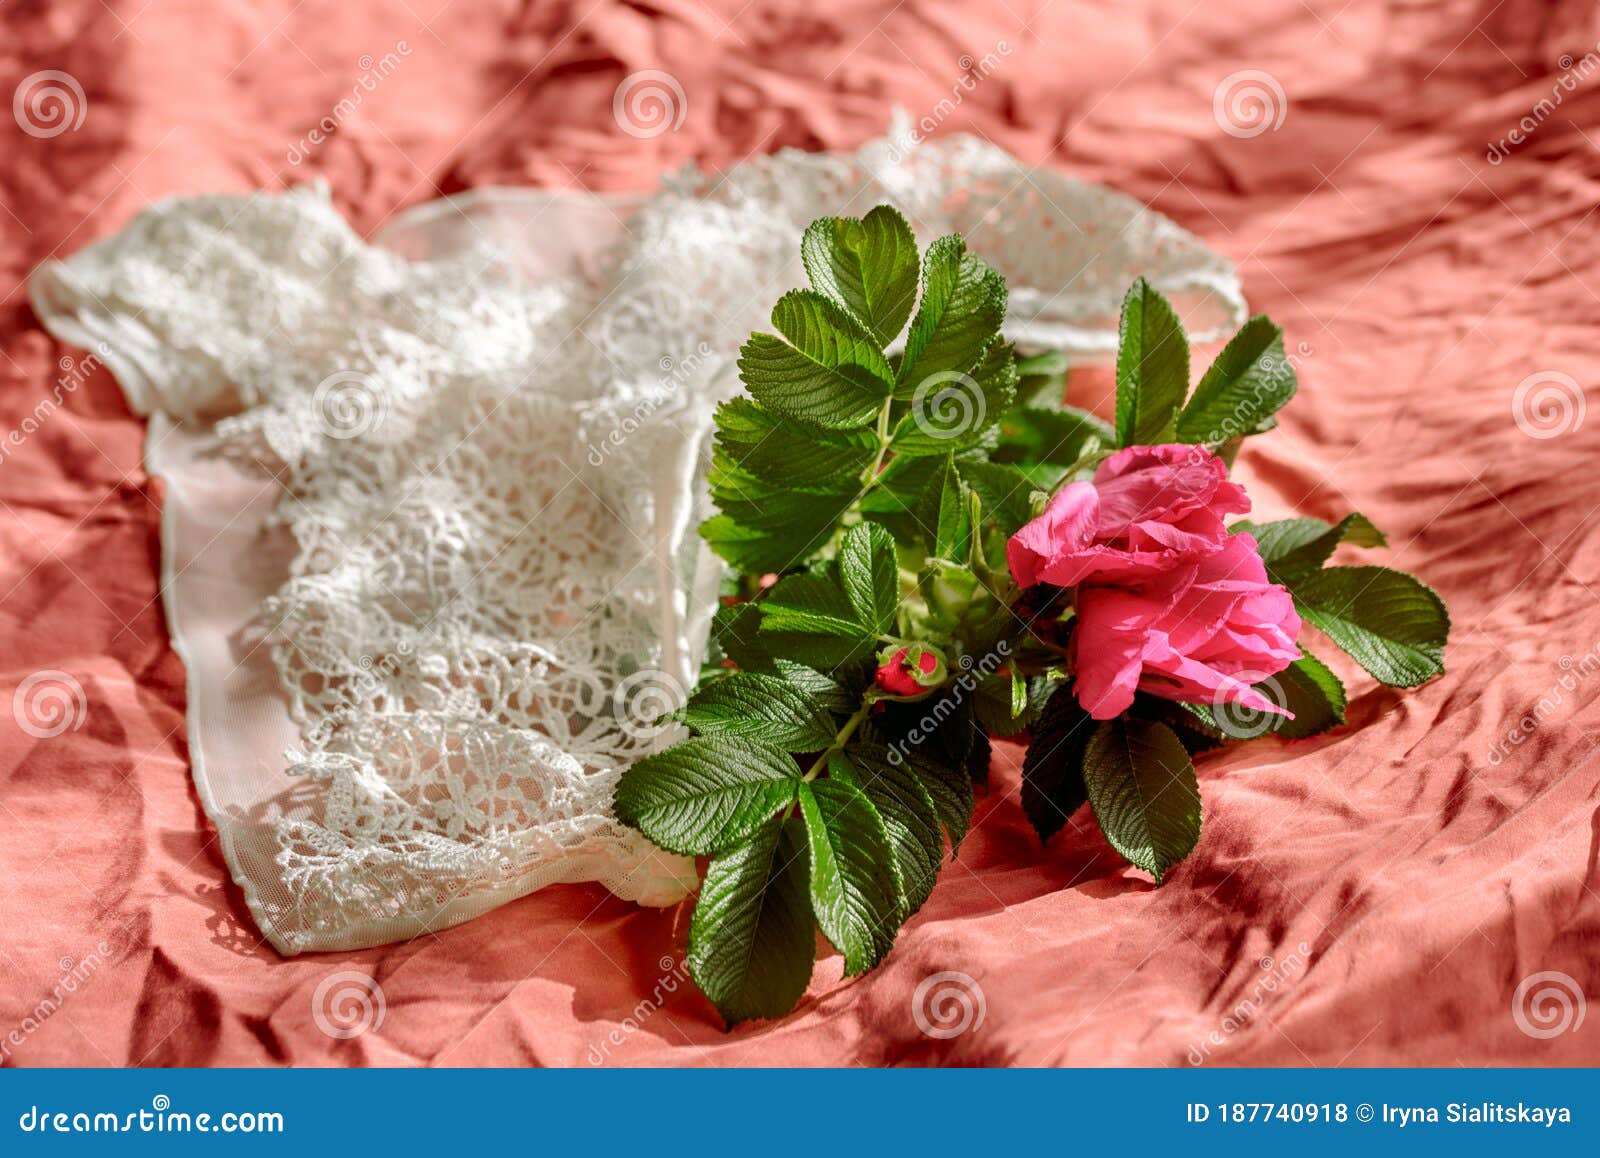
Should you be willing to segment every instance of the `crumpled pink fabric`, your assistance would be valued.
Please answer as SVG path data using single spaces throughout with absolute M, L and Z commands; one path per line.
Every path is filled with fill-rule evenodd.
M 760 149 L 854 147 L 882 130 L 896 102 L 940 132 L 976 131 L 1021 155 L 1133 193 L 1239 261 L 1251 306 L 1283 325 L 1302 388 L 1272 434 L 1249 440 L 1235 468 L 1262 518 L 1363 512 L 1390 534 L 1389 550 L 1340 554 L 1405 567 L 1441 591 L 1455 619 L 1444 678 L 1405 694 L 1377 686 L 1322 641 L 1306 641 L 1348 681 L 1348 725 L 1308 741 L 1259 740 L 1197 760 L 1206 820 L 1198 849 L 1158 888 L 1114 854 L 1084 812 L 1042 849 L 1019 808 L 1018 745 L 1001 743 L 969 837 L 880 970 L 849 982 L 827 948 L 803 1004 L 786 1019 L 727 1032 L 681 971 L 688 910 L 642 911 L 591 885 L 549 889 L 457 927 L 385 948 L 284 960 L 263 944 L 232 884 L 187 773 L 184 671 L 163 629 L 158 547 L 162 491 L 139 467 L 143 430 L 103 367 L 91 371 L 0 470 L 0 1061 L 7 1064 L 594 1065 L 1592 1065 L 1600 1049 L 1600 686 L 1591 657 L 1600 643 L 1600 478 L 1593 469 L 1600 361 L 1593 294 L 1600 250 L 1593 144 L 1600 89 L 1591 77 L 1498 164 L 1484 157 L 1600 38 L 1600 15 L 1589 0 L 1355 0 L 1349 5 L 1066 0 L 1029 7 L 902 0 L 655 0 L 376 4 L 343 0 L 215 5 L 61 0 L 0 8 L 0 95 L 44 68 L 75 75 L 89 103 L 81 128 L 42 140 L 0 115 L 1 430 L 19 429 L 79 355 L 43 334 L 18 288 L 34 264 L 115 231 L 155 198 L 328 179 L 335 201 L 368 233 L 402 206 L 491 183 L 644 189 L 688 159 L 719 167 Z M 42 739 L 9 726 L 4 706 L 32 673 L 68 670 L 86 693 L 80 725 Z M 611 100 L 627 75 L 668 71 L 688 97 L 682 126 L 642 140 L 618 131 Z M 303 164 L 289 165 L 288 149 L 353 90 L 361 59 L 404 41 L 412 53 Z M 1260 132 L 1228 120 L 1230 90 L 1264 71 L 1283 89 Z M 357 1032 L 328 1033 L 327 1003 L 362 983 L 383 1000 Z M 1513 408 L 1518 385 L 1538 373 L 1568 399 L 1568 419 Z M 1110 374 L 1074 371 L 1068 400 L 1110 414 Z M 1000 65 L 953 100 L 963 62 L 992 52 Z M 1587 1017 L 1560 1019 L 1558 993 L 1586 1000 Z
M 1056 494 L 1043 513 L 1020 529 L 1007 543 L 1007 562 L 1015 581 L 1024 588 L 1041 582 L 1066 587 L 1084 582 L 1130 584 L 1154 578 L 1183 564 L 1220 550 L 1226 537 L 1224 515 L 1248 513 L 1251 504 L 1242 487 L 1228 479 L 1224 460 L 1201 447 L 1177 444 L 1131 446 L 1115 453 L 1098 467 L 1092 482 L 1073 482 Z
M 1301 655 L 1296 643 L 1302 623 L 1285 588 L 1269 582 L 1254 537 L 1243 532 L 1228 536 L 1219 548 L 1127 587 L 1091 583 L 1078 589 L 1072 648 L 1075 691 L 1081 705 L 1094 719 L 1111 719 L 1126 711 L 1140 688 L 1162 698 L 1219 706 L 1226 703 L 1293 718 L 1291 713 L 1251 686 L 1283 670 Z

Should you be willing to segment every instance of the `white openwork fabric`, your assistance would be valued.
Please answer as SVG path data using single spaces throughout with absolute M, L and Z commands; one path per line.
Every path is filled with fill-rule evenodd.
M 694 681 L 722 573 L 695 535 L 706 502 L 699 481 L 715 402 L 735 391 L 737 348 L 783 291 L 801 282 L 798 235 L 811 219 L 895 202 L 924 241 L 957 230 L 1011 282 L 1010 338 L 1096 360 L 1114 348 L 1117 306 L 1130 278 L 1142 272 L 1178 301 L 1193 329 L 1214 337 L 1243 317 L 1234 269 L 1167 220 L 1117 193 L 1022 168 L 1003 152 L 964 137 L 902 150 L 889 138 L 850 156 L 779 153 L 716 175 L 681 173 L 654 196 L 627 198 L 490 189 L 415 209 L 368 244 L 352 231 L 321 190 L 183 199 L 157 204 L 108 241 L 36 272 L 31 285 L 38 314 L 62 338 L 97 349 L 151 423 L 146 466 L 167 479 L 163 590 L 174 641 L 189 670 L 190 750 L 198 789 L 261 931 L 284 953 L 379 944 L 457 922 L 553 882 L 595 881 L 641 904 L 670 904 L 695 885 L 693 862 L 662 853 L 610 817 L 609 790 L 626 763 L 674 738 L 649 724 Z

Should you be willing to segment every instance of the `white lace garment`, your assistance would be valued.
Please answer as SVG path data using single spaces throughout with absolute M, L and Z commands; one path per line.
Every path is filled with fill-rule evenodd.
M 722 572 L 695 535 L 706 505 L 700 480 L 714 404 L 737 390 L 736 351 L 783 291 L 802 283 L 798 238 L 809 220 L 895 203 L 924 242 L 956 230 L 1011 283 L 1009 338 L 1099 361 L 1114 349 L 1119 298 L 1139 272 L 1173 298 L 1200 340 L 1228 332 L 1244 315 L 1234 267 L 1169 221 L 1119 194 L 1036 170 L 967 137 L 906 149 L 882 139 L 849 156 L 784 152 L 713 175 L 683 173 L 649 198 L 489 189 L 420 207 L 367 243 L 333 210 L 324 189 L 168 200 L 70 261 L 43 264 L 30 282 L 37 312 L 53 334 L 99 352 L 150 425 L 145 465 L 165 478 L 163 593 L 174 645 L 187 665 L 191 759 L 197 788 L 260 929 L 281 953 L 366 947 L 453 924 L 554 882 L 595 881 L 640 904 L 669 905 L 695 886 L 694 862 L 659 851 L 610 816 L 610 789 L 627 763 L 675 738 L 643 725 L 693 684 Z

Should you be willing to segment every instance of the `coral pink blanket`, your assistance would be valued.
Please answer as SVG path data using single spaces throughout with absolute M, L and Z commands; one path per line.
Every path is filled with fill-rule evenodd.
M 1600 374 L 1600 70 L 1583 68 L 1600 35 L 1590 3 L 1243 3 L 926 0 L 455 2 L 67 0 L 0 10 L 0 97 L 35 72 L 60 69 L 81 84 L 87 115 L 58 136 L 26 135 L 0 116 L 1 427 L 0 518 L 0 703 L 39 670 L 69 672 L 85 691 L 81 726 L 52 737 L 0 726 L 0 1060 L 18 1064 L 1210 1064 L 1579 1063 L 1600 1061 L 1600 1010 L 1578 1022 L 1581 997 L 1600 998 L 1600 763 L 1593 757 L 1600 690 L 1600 476 L 1594 468 L 1600 415 L 1579 421 Z M 1003 751 L 972 837 L 882 969 L 850 984 L 830 956 L 794 1015 L 727 1034 L 678 970 L 687 910 L 641 911 L 591 887 L 555 887 L 441 934 L 374 951 L 283 960 L 261 942 L 229 878 L 187 776 L 184 671 L 168 644 L 157 590 L 161 491 L 140 469 L 141 429 L 103 368 L 76 382 L 76 354 L 42 333 L 19 286 L 32 266 L 115 230 L 155 197 L 327 179 L 339 206 L 368 231 L 417 201 L 487 183 L 639 189 L 688 159 L 711 167 L 779 146 L 851 148 L 882 131 L 896 102 L 937 131 L 979 132 L 1024 157 L 1135 193 L 1239 261 L 1252 305 L 1286 326 L 1304 386 L 1277 434 L 1254 442 L 1240 468 L 1266 515 L 1365 513 L 1391 532 L 1389 556 L 1442 591 L 1455 617 L 1448 677 L 1403 698 L 1356 678 L 1348 727 L 1299 745 L 1264 742 L 1202 762 L 1207 821 L 1199 850 L 1159 891 L 1118 861 L 1084 818 L 1041 851 L 1019 809 L 1014 751 Z M 611 100 L 624 76 L 646 68 L 671 72 L 687 98 L 682 126 L 651 138 L 620 133 Z M 307 135 L 387 52 L 400 61 L 319 144 Z M 363 1034 L 329 1010 L 352 974 L 376 979 Z M 1075 401 L 1105 408 L 1106 382 L 1075 376 Z M 1266 99 L 1256 111 L 1227 98 L 1242 85 Z

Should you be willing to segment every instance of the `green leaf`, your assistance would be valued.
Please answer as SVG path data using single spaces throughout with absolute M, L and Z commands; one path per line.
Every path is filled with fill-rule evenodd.
M 772 323 L 792 345 L 766 334 L 754 333 L 742 348 L 739 366 L 743 383 L 758 403 L 780 415 L 827 428 L 840 429 L 862 426 L 874 418 L 890 391 L 891 372 L 881 351 L 842 309 L 815 291 L 795 290 L 784 295 L 773 309 Z
M 868 519 L 886 527 L 898 541 L 914 540 L 920 536 L 922 530 L 916 520 L 916 511 L 929 482 L 942 467 L 944 460 L 930 457 L 897 456 L 891 458 L 878 477 L 877 485 L 867 493 L 860 505 L 861 512 Z
M 796 661 L 807 666 L 830 671 L 876 651 L 877 637 L 860 623 L 838 580 L 835 568 L 816 567 L 810 572 L 791 575 L 779 581 L 761 602 L 762 616 L 756 643 L 770 656 Z
M 774 306 L 770 320 L 780 334 L 818 366 L 836 370 L 860 370 L 870 377 L 868 384 L 874 391 L 886 394 L 882 387 L 892 386 L 894 375 L 880 347 L 851 317 L 825 296 L 812 290 L 796 289 L 785 293 Z
M 702 884 L 689 927 L 687 965 L 696 984 L 714 1003 L 730 1027 L 744 1020 L 781 1017 L 795 1007 L 810 981 L 815 953 L 815 925 L 809 902 L 810 859 L 803 821 L 773 817 L 749 841 L 713 861 Z
M 803 559 L 812 542 L 811 534 L 802 528 L 792 538 L 780 543 L 766 530 L 744 527 L 729 516 L 715 515 L 700 524 L 699 533 L 716 555 L 741 572 L 759 575 L 775 569 L 769 565 L 781 557 L 792 554 L 795 559 Z
M 1321 568 L 1342 541 L 1365 547 L 1380 547 L 1386 544 L 1385 535 L 1360 513 L 1352 513 L 1333 526 L 1316 518 L 1293 518 L 1257 525 L 1244 520 L 1229 527 L 1231 533 L 1248 532 L 1256 539 L 1260 554 L 1273 581 L 1287 584 Z
M 902 752 L 902 760 L 917 776 L 927 791 L 949 839 L 953 859 L 970 826 L 974 805 L 971 777 L 966 768 L 966 761 L 974 745 L 971 739 L 975 730 L 971 727 L 970 718 L 962 718 L 968 741 L 961 756 L 952 764 L 914 750 Z
M 899 918 L 902 922 L 918 910 L 932 891 L 942 859 L 944 840 L 934 803 L 920 777 L 902 763 L 898 765 L 858 745 L 830 761 L 830 777 L 841 774 L 852 780 L 866 794 L 882 818 L 894 849 L 901 903 Z
M 874 432 L 864 429 L 830 431 L 784 418 L 741 396 L 721 403 L 716 412 L 715 450 L 744 470 L 770 482 L 783 483 L 795 488 L 857 488 L 860 478 L 872 462 L 878 446 Z
M 701 525 L 700 534 L 718 555 L 746 573 L 778 572 L 795 567 L 818 552 L 831 540 L 839 521 L 854 500 L 858 488 L 852 483 L 843 490 L 831 492 L 767 481 L 729 463 L 720 454 L 716 456 L 707 483 L 720 512 Z
M 976 717 L 981 730 L 992 736 L 1006 737 L 1014 735 L 1031 726 L 1038 715 L 1037 706 L 1029 699 L 1030 693 L 1026 680 L 1022 682 L 1023 699 L 1019 710 L 1017 699 L 1017 678 L 1014 672 L 1012 676 L 986 676 L 979 678 L 973 701 Z
M 1064 826 L 1087 798 L 1084 776 L 1085 753 L 1097 723 L 1081 708 L 1072 687 L 1062 685 L 1057 687 L 1044 707 L 1024 757 L 1021 795 L 1024 812 L 1042 841 L 1046 841 Z
M 762 610 L 757 604 L 749 602 L 720 605 L 712 618 L 711 640 L 715 650 L 746 670 L 769 667 L 771 660 L 758 642 L 758 633 Z
M 776 584 L 761 603 L 763 632 L 795 632 L 853 638 L 860 636 L 864 629 L 847 595 L 828 570 L 815 571 L 787 576 Z
M 840 715 L 848 715 L 856 709 L 860 696 L 831 676 L 800 664 L 780 659 L 772 662 L 772 672 L 808 696 L 820 709 Z
M 664 849 L 686 855 L 717 855 L 748 839 L 768 819 L 794 801 L 800 779 L 799 767 L 787 752 L 771 745 L 731 736 L 710 736 L 689 738 L 661 752 L 646 757 L 623 772 L 614 794 L 617 819 L 639 830 Z
M 1023 376 L 1047 378 L 1064 376 L 1070 369 L 1070 362 L 1064 352 L 1057 350 L 1046 350 L 1018 361 L 1018 373 Z
M 966 253 L 965 241 L 957 234 L 931 242 L 923 260 L 923 296 L 908 334 L 895 388 L 896 397 L 909 400 L 923 382 L 940 373 L 970 371 L 999 331 L 1007 305 L 1004 279 L 980 260 Z
M 1218 445 L 1234 437 L 1256 433 L 1268 426 L 1273 415 L 1289 401 L 1298 386 L 1295 371 L 1285 355 L 1282 330 L 1263 315 L 1250 319 L 1234 336 L 1206 372 L 1177 420 L 1177 441 L 1196 444 Z
M 831 744 L 837 731 L 833 717 L 807 689 L 777 675 L 736 671 L 697 691 L 680 714 L 683 722 L 699 734 L 733 736 L 761 742 L 793 752 L 817 751 Z
M 1039 482 L 1017 467 L 975 460 L 958 460 L 957 466 L 961 479 L 979 496 L 984 511 L 994 518 L 1007 536 L 1013 534 L 1032 518 L 1031 494 Z
M 858 622 L 867 633 L 875 636 L 888 633 L 895 624 L 900 605 L 898 564 L 894 539 L 886 529 L 874 523 L 862 523 L 852 528 L 844 537 L 838 554 L 839 576 L 846 595 Z
M 972 529 L 965 488 L 954 458 L 946 458 L 937 468 L 916 508 L 915 515 L 930 556 L 959 563 L 965 561 L 969 553 Z
M 966 762 L 966 768 L 970 783 L 976 786 L 987 787 L 989 780 L 989 772 L 993 753 L 990 735 L 978 729 L 974 734 L 974 744 Z
M 801 248 L 803 263 L 813 287 L 847 309 L 874 337 L 879 346 L 887 347 L 904 327 L 917 295 L 918 253 L 913 231 L 900 213 L 888 205 L 878 205 L 862 218 L 822 218 L 812 223 L 803 236 Z
M 1344 688 L 1337 675 L 1322 662 L 1302 647 L 1302 657 L 1265 683 L 1272 683 L 1282 694 L 1274 696 L 1272 687 L 1261 688 L 1262 692 L 1293 714 L 1294 720 L 1279 716 L 1272 718 L 1271 728 L 1274 733 L 1288 739 L 1298 739 L 1312 736 L 1344 723 L 1347 703 Z
M 769 655 L 819 669 L 833 671 L 870 658 L 878 647 L 874 639 L 864 636 L 853 638 L 794 632 L 764 631 L 759 637 L 761 646 Z
M 1019 407 L 1009 411 L 1000 418 L 1000 440 L 992 460 L 1001 463 L 1050 463 L 1065 467 L 1074 465 L 1087 453 L 1093 440 L 1106 447 L 1115 445 L 1116 436 L 1111 426 L 1092 414 L 1071 408 L 1047 409 Z
M 1191 754 L 1217 749 L 1225 745 L 1230 738 L 1218 726 L 1210 705 L 1173 701 L 1140 692 L 1136 694 L 1135 702 L 1131 712 L 1134 716 L 1163 723 L 1170 727 Z
M 1120 344 L 1117 365 L 1116 433 L 1119 446 L 1172 442 L 1176 415 L 1188 391 L 1189 349 L 1181 322 L 1165 298 L 1142 277 L 1135 280 L 1124 300 L 1120 324 Z
M 974 805 L 971 775 L 967 769 L 981 732 L 975 727 L 970 702 L 954 684 L 928 700 L 902 704 L 890 703 L 872 716 L 859 741 L 848 750 L 868 752 L 873 758 L 908 767 L 923 784 L 947 833 L 953 856 L 970 826 Z
M 1139 714 L 1164 721 L 1176 731 L 1190 751 L 1216 747 L 1228 742 L 1253 739 L 1271 732 L 1286 739 L 1299 739 L 1316 735 L 1344 722 L 1346 699 L 1342 683 L 1326 665 L 1302 648 L 1302 657 L 1282 671 L 1253 685 L 1264 697 L 1293 714 L 1294 718 L 1247 708 L 1237 704 L 1224 705 L 1176 703 L 1141 696 Z
M 1327 635 L 1379 681 L 1392 687 L 1411 687 L 1443 672 L 1443 651 L 1449 632 L 1449 616 L 1443 601 L 1432 589 L 1408 574 L 1381 567 L 1329 567 L 1298 579 L 1291 587 L 1300 616 Z
M 799 798 L 811 855 L 811 902 L 818 926 L 844 957 L 846 975 L 860 974 L 876 965 L 892 946 L 899 923 L 900 901 L 896 886 L 894 852 L 885 823 L 865 793 L 849 781 L 828 778 L 801 784 Z
M 751 395 L 767 408 L 791 418 L 812 422 L 822 427 L 839 429 L 859 427 L 868 422 L 881 406 L 882 398 L 872 377 L 854 366 L 832 368 L 814 361 L 774 335 L 754 332 L 741 349 L 739 363 L 741 378 Z
M 1064 353 L 1052 349 L 1017 360 L 1018 385 L 1017 396 L 1024 406 L 1055 411 L 1063 407 L 1070 364 Z
M 1196 777 L 1188 752 L 1170 728 L 1160 723 L 1124 717 L 1100 723 L 1089 742 L 1083 765 L 1086 791 L 1101 829 L 1114 848 L 1133 864 L 1152 873 L 1158 881 L 1194 848 L 1201 830 L 1201 805 Z
M 715 554 L 743 573 L 756 575 L 787 570 L 802 563 L 818 551 L 826 541 L 827 533 L 802 524 L 776 530 L 743 525 L 730 515 L 718 515 L 704 521 L 699 532 Z
M 949 371 L 923 379 L 912 398 L 910 411 L 899 421 L 891 437 L 891 446 L 897 455 L 944 455 L 974 449 L 989 440 L 989 432 L 1014 402 L 1016 378 L 1013 348 L 1004 342 L 993 341 L 971 372 Z

